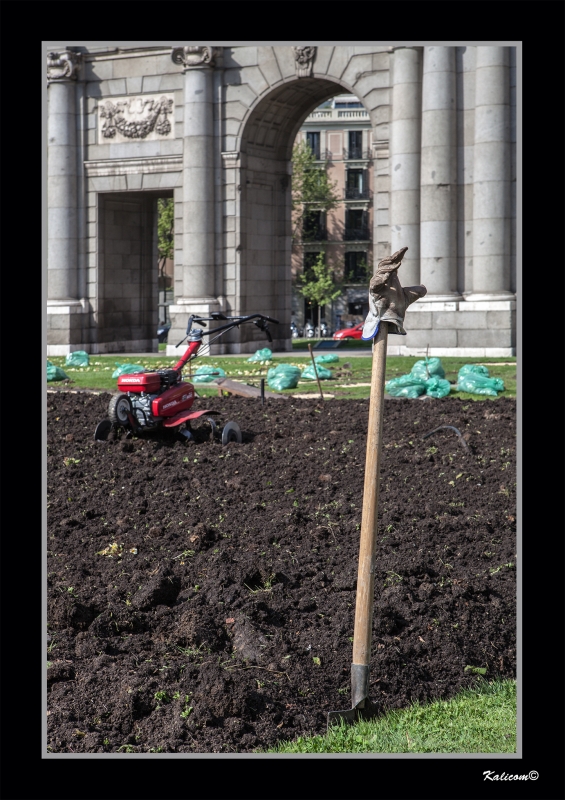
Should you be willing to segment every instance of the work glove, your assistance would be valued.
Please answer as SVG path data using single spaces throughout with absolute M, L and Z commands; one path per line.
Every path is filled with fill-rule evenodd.
M 427 289 L 421 285 L 402 288 L 398 277 L 397 272 L 405 253 L 409 248 L 405 247 L 379 262 L 376 274 L 372 277 L 369 287 L 369 311 L 363 327 L 362 339 L 367 340 L 373 339 L 377 334 L 381 320 L 389 323 L 387 332 L 395 334 L 406 335 L 403 325 L 406 308 L 418 299 L 426 295 Z

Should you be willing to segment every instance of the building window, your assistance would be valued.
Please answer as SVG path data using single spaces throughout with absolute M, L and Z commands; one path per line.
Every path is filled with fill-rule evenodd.
M 320 132 L 306 132 L 306 140 L 316 160 L 320 160 Z
M 362 158 L 362 131 L 349 131 L 348 140 L 349 138 L 349 158 Z
M 325 216 L 324 211 L 305 211 L 303 219 L 303 231 L 302 235 L 303 241 L 323 241 L 327 239 Z
M 309 321 L 316 325 L 317 325 L 318 315 L 318 304 L 304 298 L 304 322 Z M 317 261 L 321 253 L 319 252 L 304 252 L 303 266 L 305 275 L 310 270 Z
M 361 302 L 348 302 L 348 314 L 358 316 L 366 316 L 368 309 L 368 304 L 364 304 Z
M 370 240 L 368 224 L 368 215 L 366 210 L 358 209 L 346 209 L 345 220 L 345 226 L 344 237 L 345 241 L 366 241 Z
M 348 283 L 366 283 L 369 279 L 367 263 L 367 253 L 363 251 L 357 252 L 346 252 L 345 257 L 345 281 Z
M 345 199 L 368 199 L 369 195 L 368 190 L 366 171 L 361 169 L 347 169 L 347 175 L 345 191 Z

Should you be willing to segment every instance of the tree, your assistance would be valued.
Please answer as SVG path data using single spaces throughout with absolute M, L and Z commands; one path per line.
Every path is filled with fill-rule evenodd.
M 298 279 L 297 291 L 307 300 L 317 303 L 318 307 L 318 329 L 321 334 L 321 308 L 341 295 L 341 290 L 335 282 L 334 278 L 333 271 L 325 262 L 325 258 L 324 253 L 319 253 L 318 257 L 312 266 L 303 273 Z
M 314 155 L 307 142 L 300 142 L 293 147 L 292 164 L 293 168 L 291 190 L 294 223 L 293 238 L 299 238 L 302 232 L 305 215 L 313 211 L 322 211 L 326 212 L 337 207 L 341 199 L 336 191 L 337 183 L 329 180 L 325 167 L 316 167 Z
M 166 259 L 173 259 L 174 255 L 174 200 L 171 198 L 159 198 L 157 203 L 158 207 L 158 248 L 160 288 L 165 289 L 164 280 L 164 271 Z

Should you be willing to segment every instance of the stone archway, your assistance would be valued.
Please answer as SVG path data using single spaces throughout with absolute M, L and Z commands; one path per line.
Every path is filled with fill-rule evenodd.
M 223 310 L 233 313 L 266 312 L 282 321 L 273 346 L 290 350 L 290 157 L 294 137 L 307 114 L 326 99 L 343 90 L 356 94 L 369 115 L 376 158 L 379 202 L 372 226 L 376 259 L 405 244 L 410 251 L 403 265 L 405 282 L 428 285 L 427 301 L 414 305 L 406 339 L 393 345 L 398 354 L 419 354 L 429 346 L 432 355 L 512 355 L 515 351 L 516 225 L 516 47 L 482 46 L 319 46 L 255 45 L 172 47 L 159 44 L 141 47 L 86 46 L 49 51 L 47 58 L 48 94 L 47 121 L 48 147 L 47 354 L 57 355 L 81 349 L 99 352 L 158 349 L 144 330 L 118 332 L 99 322 L 105 301 L 113 299 L 105 284 L 120 283 L 104 261 L 102 194 L 126 195 L 150 192 L 172 193 L 175 201 L 175 270 L 170 342 L 182 340 L 189 314 Z M 214 352 L 245 352 L 255 349 L 258 339 L 232 338 Z M 179 353 L 169 343 L 167 354 Z M 116 125 L 107 125 L 109 112 Z
M 308 77 L 291 80 L 270 91 L 255 104 L 243 121 L 240 143 L 239 226 L 235 233 L 239 236 L 239 297 L 236 302 L 242 313 L 261 311 L 281 320 L 273 346 L 288 350 L 290 341 L 291 291 L 291 161 L 293 143 L 303 121 L 313 109 L 347 87 L 326 79 Z

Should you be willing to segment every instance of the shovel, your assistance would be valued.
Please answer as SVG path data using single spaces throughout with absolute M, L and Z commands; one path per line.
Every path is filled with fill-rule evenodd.
M 388 323 L 381 320 L 374 340 L 365 473 L 356 602 L 353 647 L 353 661 L 351 667 L 351 696 L 352 708 L 344 711 L 329 711 L 328 716 L 328 727 L 343 721 L 349 724 L 375 717 L 379 707 L 369 699 L 369 673 L 374 595 L 374 572 L 378 516 L 379 476 L 381 453 Z

